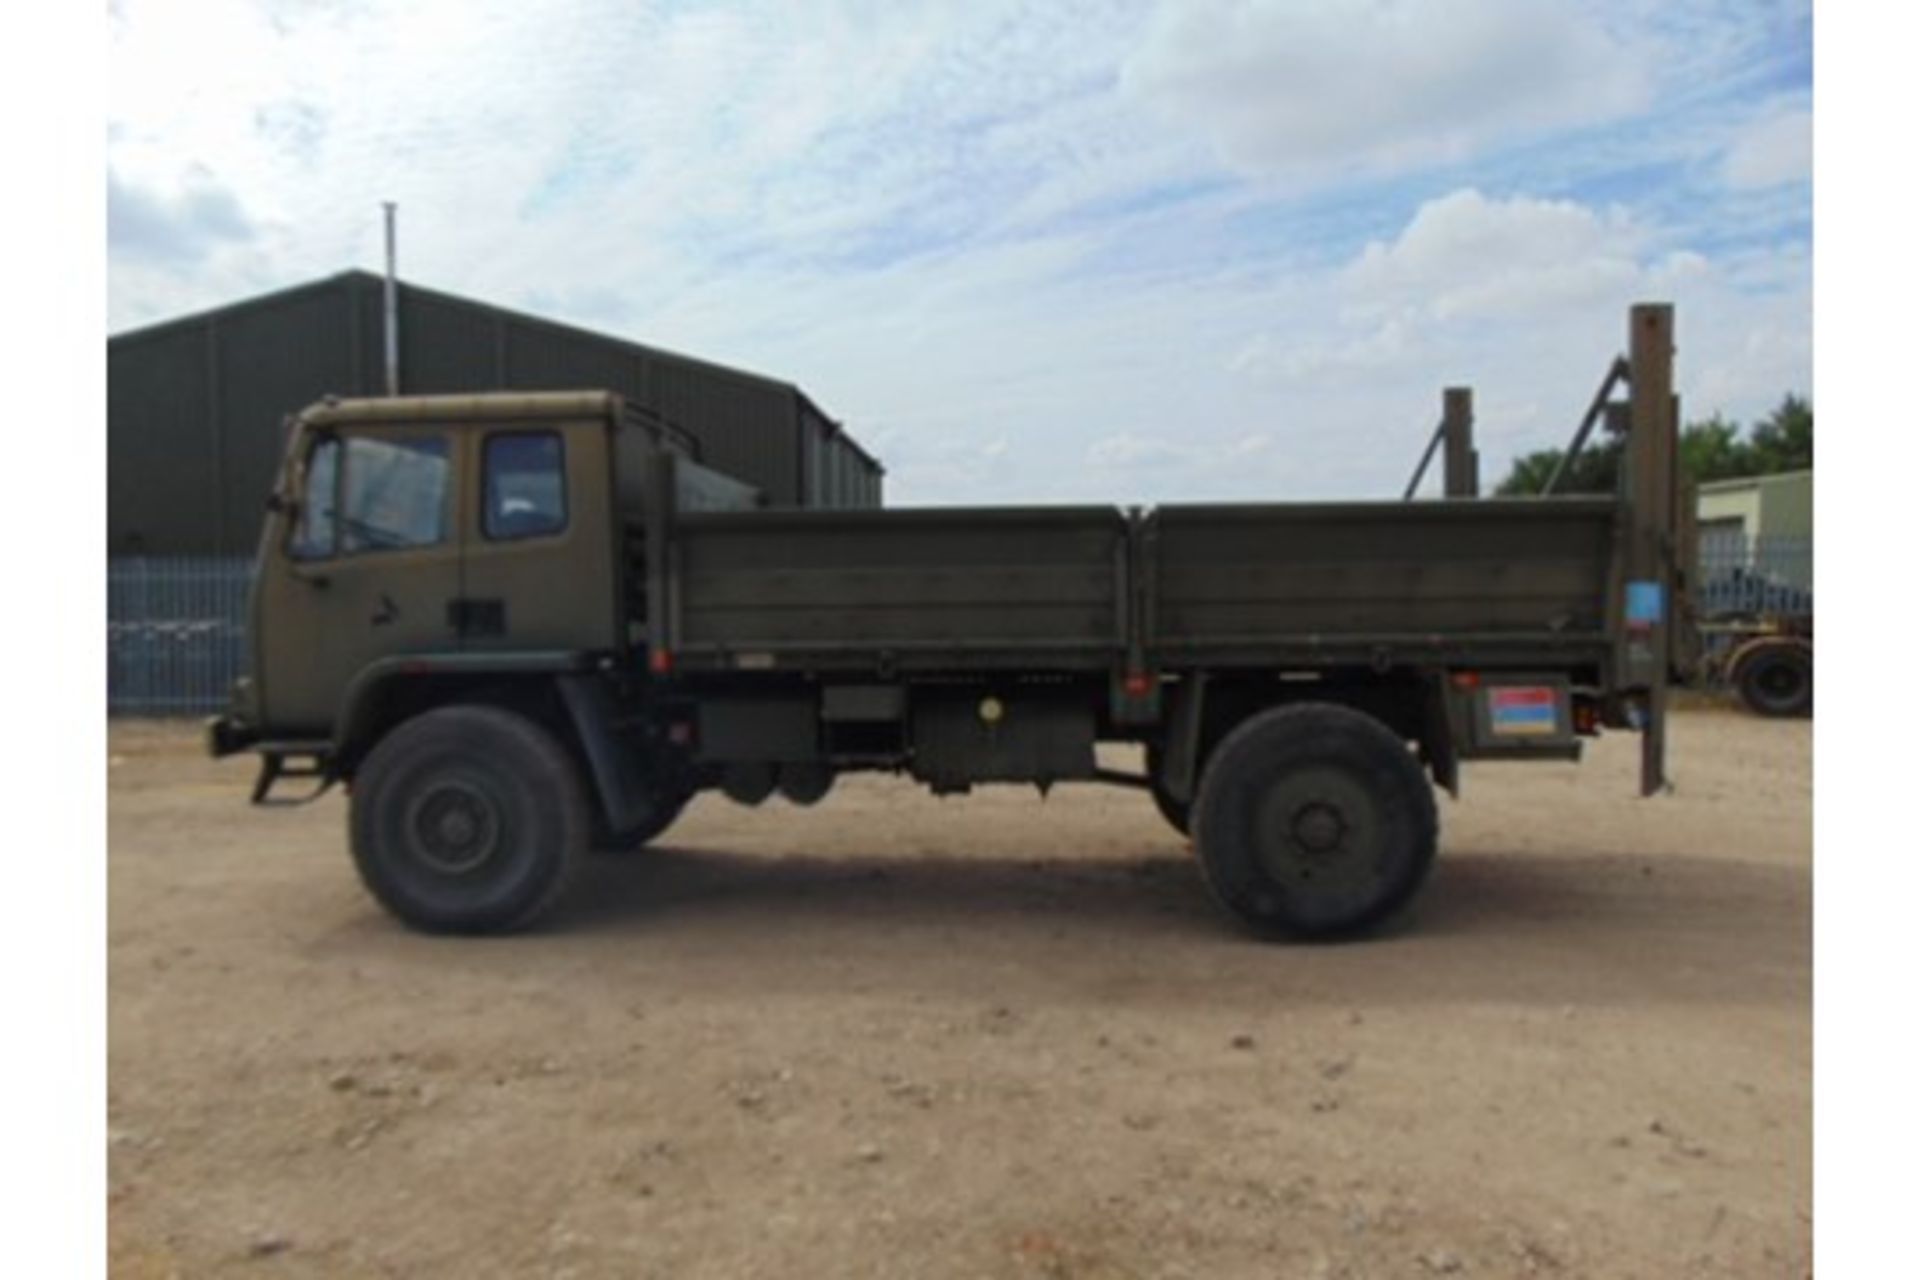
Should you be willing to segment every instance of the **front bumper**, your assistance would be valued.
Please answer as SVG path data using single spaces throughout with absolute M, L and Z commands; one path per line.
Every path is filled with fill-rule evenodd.
M 209 717 L 203 724 L 202 732 L 203 743 L 208 754 L 212 757 L 218 759 L 248 750 L 259 740 L 258 732 L 252 727 L 230 716 Z

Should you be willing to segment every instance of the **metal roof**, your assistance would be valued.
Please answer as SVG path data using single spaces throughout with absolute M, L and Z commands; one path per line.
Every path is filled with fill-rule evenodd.
M 1809 468 L 1794 471 L 1776 472 L 1735 477 L 1699 483 L 1696 487 L 1696 491 L 1704 494 L 1736 491 L 1766 485 L 1799 482 L 1811 483 L 1813 470 Z
M 702 359 L 673 349 L 645 343 L 399 280 L 398 287 L 418 298 L 486 311 L 525 327 L 542 330 L 560 336 L 616 345 L 638 356 L 660 357 L 702 372 L 791 395 L 811 408 L 828 425 L 830 437 L 840 439 L 881 476 L 885 474 L 885 466 L 849 434 L 841 423 L 824 413 L 798 385 L 778 378 Z M 350 269 L 334 275 L 109 335 L 109 346 L 137 344 L 186 331 L 214 319 L 258 309 L 269 309 L 307 293 L 345 286 L 379 289 L 385 278 L 363 269 Z

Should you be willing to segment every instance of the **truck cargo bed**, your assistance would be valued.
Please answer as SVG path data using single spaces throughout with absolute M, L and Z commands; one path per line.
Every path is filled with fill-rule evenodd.
M 828 666 L 871 666 L 882 654 L 896 655 L 903 665 L 938 664 L 957 660 L 1103 669 L 1126 639 L 1127 520 L 1113 507 L 686 514 L 674 525 L 673 648 L 681 658 L 752 666 L 769 658 Z
M 1476 655 L 1563 663 L 1605 655 L 1617 504 L 1607 499 L 1555 498 L 1472 502 L 1168 506 L 1144 514 L 1106 507 L 687 513 L 673 524 L 665 640 L 682 666 L 847 668 L 1023 665 L 1063 671 L 1106 669 L 1128 654 L 1154 669 L 1223 661 L 1268 664 L 1294 658 L 1374 660 L 1385 645 L 1395 658 Z
M 1603 652 L 1616 504 L 1607 499 L 1568 499 L 1162 507 L 1148 516 L 1141 531 L 1147 610 L 1144 643 L 1158 665 L 1222 662 L 1268 663 L 1341 654 L 1365 658 L 1384 645 L 1394 652 L 1560 654 L 1587 646 Z

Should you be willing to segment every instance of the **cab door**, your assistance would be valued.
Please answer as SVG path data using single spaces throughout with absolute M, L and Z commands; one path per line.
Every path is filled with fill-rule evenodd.
M 601 650 L 616 647 L 620 609 L 611 516 L 611 482 L 605 421 L 502 423 L 469 433 L 464 489 L 474 497 L 471 511 L 461 519 L 464 544 L 460 614 L 463 647 L 475 651 Z
M 254 610 L 259 689 L 264 725 L 272 736 L 331 732 L 349 682 L 370 663 L 388 656 L 449 651 L 460 647 L 454 604 L 461 596 L 460 548 L 455 516 L 456 484 L 462 442 L 459 433 L 429 426 L 360 427 L 314 432 L 294 464 L 295 507 L 277 542 L 263 548 Z

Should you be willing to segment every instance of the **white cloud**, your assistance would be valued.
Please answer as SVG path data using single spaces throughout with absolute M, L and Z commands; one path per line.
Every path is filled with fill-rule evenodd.
M 128 258 L 182 265 L 197 263 L 220 245 L 251 240 L 256 230 L 235 196 L 206 171 L 195 166 L 165 188 L 147 188 L 125 181 L 110 169 L 107 176 L 107 228 L 110 241 Z
M 1087 463 L 1093 467 L 1111 470 L 1160 468 L 1189 461 L 1193 455 L 1189 449 L 1177 444 L 1163 434 L 1148 435 L 1129 431 L 1098 437 L 1086 447 L 1085 456 Z
M 1813 159 L 1813 123 L 1810 109 L 1792 108 L 1774 112 L 1750 124 L 1727 150 L 1722 170 L 1725 181 L 1735 189 L 1755 189 L 1811 180 Z
M 1284 342 L 1268 331 L 1262 331 L 1243 347 L 1229 365 L 1234 372 L 1272 382 L 1324 381 L 1335 378 L 1378 376 L 1417 360 L 1420 343 L 1419 327 L 1398 316 L 1390 316 L 1356 334 L 1349 332 L 1320 336 L 1303 336 Z M 1349 316 L 1359 313 L 1349 302 L 1347 309 Z
M 1423 204 L 1401 234 L 1390 242 L 1371 242 L 1347 272 L 1346 282 L 1353 307 L 1365 313 L 1423 314 L 1438 319 L 1521 313 L 1542 305 L 1586 303 L 1611 295 L 1638 278 L 1637 258 L 1646 237 L 1623 209 L 1596 211 L 1575 202 L 1517 197 L 1496 201 L 1469 187 Z
M 1180 118 L 1199 124 L 1232 163 L 1252 171 L 1392 168 L 1414 163 L 1461 159 L 1495 141 L 1608 118 L 1641 104 L 1647 88 L 1622 43 L 1572 5 L 1519 0 L 1451 0 L 1444 4 L 1399 0 L 1244 0 L 1226 5 L 1165 5 L 1148 41 L 1125 65 L 1127 87 Z
M 1427 201 L 1393 238 L 1368 244 L 1349 263 L 1327 274 L 1310 295 L 1331 322 L 1264 329 L 1234 361 L 1234 370 L 1261 393 L 1329 404 L 1339 449 L 1401 450 L 1412 467 L 1419 421 L 1437 418 L 1441 386 L 1469 384 L 1479 392 L 1478 428 L 1485 480 L 1493 484 L 1519 452 L 1562 444 L 1614 353 L 1623 353 L 1626 309 L 1638 301 L 1672 301 L 1677 307 L 1680 387 L 1690 419 L 1718 411 L 1745 421 L 1767 410 L 1788 390 L 1810 391 L 1811 272 L 1806 258 L 1778 258 L 1758 291 L 1748 263 L 1718 264 L 1700 251 L 1667 249 L 1659 231 L 1622 211 L 1522 196 L 1494 199 L 1468 188 Z M 1369 420 L 1355 409 L 1369 399 L 1392 405 L 1397 420 Z
M 662 11 L 613 0 L 562 0 L 539 6 L 425 0 L 263 13 L 237 0 L 214 0 L 190 22 L 132 1 L 113 29 L 109 161 L 127 179 L 146 185 L 192 162 L 210 166 L 272 228 L 264 280 L 259 258 L 215 255 L 180 283 L 191 305 L 211 305 L 232 294 L 378 260 L 378 202 L 400 202 L 404 269 L 509 301 L 534 288 L 562 296 L 606 283 L 611 272 L 647 281 L 645 315 L 708 288 L 713 272 L 739 260 L 878 259 L 949 243 L 999 222 L 1031 195 L 1047 194 L 1032 216 L 1054 216 L 1160 171 L 1141 164 L 1112 112 L 1076 112 L 1073 104 L 1118 56 L 1127 23 L 1108 36 L 1001 2 L 947 10 L 841 4 Z M 115 290 L 115 322 L 151 319 Z
M 1762 412 L 1787 388 L 1807 389 L 1808 263 L 1742 219 L 1790 217 L 1807 199 L 1791 186 L 1731 200 L 1719 180 L 1732 109 L 1674 113 L 1635 133 L 1587 129 L 1641 99 L 1634 58 L 1580 7 L 1473 0 L 1448 5 L 1149 7 L 1127 0 L 934 6 L 770 3 L 663 9 L 614 0 L 560 0 L 537 6 L 458 0 L 380 0 L 322 8 L 213 0 L 188 24 L 166 6 L 129 0 L 114 21 L 108 161 L 122 198 L 109 253 L 111 322 L 117 329 L 380 260 L 380 200 L 400 201 L 402 275 L 421 283 L 795 379 L 889 466 L 889 498 L 916 501 L 1243 499 L 1397 493 L 1450 382 L 1480 387 L 1485 450 L 1558 442 L 1620 340 L 1626 302 L 1667 295 L 1681 302 L 1682 378 L 1692 407 Z M 1654 134 L 1703 184 L 1686 191 L 1689 229 L 1675 229 L 1668 195 L 1619 182 L 1591 197 L 1569 175 L 1630 173 Z M 1697 87 L 1750 42 L 1744 11 L 1682 7 L 1686 79 Z M 183 238 L 171 248 L 124 215 L 156 209 Z M 1524 164 L 1486 173 L 1512 138 L 1533 139 Z M 1432 161 L 1466 155 L 1465 175 L 1438 185 Z M 1236 177 L 1220 153 L 1262 176 Z

